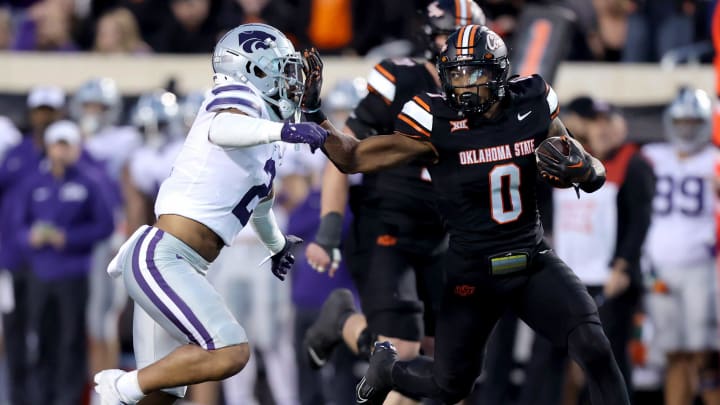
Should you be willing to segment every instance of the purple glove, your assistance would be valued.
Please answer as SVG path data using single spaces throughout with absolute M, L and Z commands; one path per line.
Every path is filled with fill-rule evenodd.
M 295 260 L 294 256 L 292 252 L 295 246 L 304 243 L 302 239 L 293 235 L 287 235 L 285 245 L 282 250 L 271 257 L 271 270 L 274 275 L 282 281 L 284 281 L 285 277 L 294 264 Z
M 290 143 L 305 143 L 309 145 L 312 152 L 319 148 L 323 145 L 328 134 L 326 130 L 317 124 L 310 122 L 303 122 L 299 123 L 285 123 L 281 130 L 281 140 Z

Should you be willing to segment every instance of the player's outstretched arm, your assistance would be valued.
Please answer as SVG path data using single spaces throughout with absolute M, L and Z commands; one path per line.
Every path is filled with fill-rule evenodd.
M 316 124 L 307 122 L 301 123 L 288 123 L 276 122 L 260 118 L 251 117 L 235 109 L 227 109 L 219 112 L 214 116 L 208 134 L 209 140 L 219 146 L 232 147 L 246 147 L 280 141 L 291 143 L 307 143 L 313 151 L 322 145 L 326 135 L 325 131 Z
M 557 178 L 561 183 L 576 184 L 584 191 L 590 193 L 599 189 L 605 183 L 606 173 L 603 164 L 596 158 L 588 153 L 577 140 L 573 138 L 559 118 L 555 118 L 551 123 L 547 137 L 562 137 L 568 144 L 569 153 L 565 154 L 551 146 L 545 153 L 538 154 L 538 168 L 542 176 L 547 179 Z
M 433 160 L 437 157 L 437 153 L 429 143 L 419 142 L 404 136 L 390 135 L 380 135 L 371 137 L 361 141 L 338 130 L 327 120 L 321 110 L 321 101 L 320 96 L 323 78 L 323 64 L 318 52 L 315 48 L 303 51 L 305 80 L 304 91 L 301 103 L 302 110 L 306 119 L 319 124 L 329 132 L 322 149 L 339 170 L 344 173 L 351 173 L 375 171 L 393 167 L 427 155 L 432 156 Z
M 426 159 L 433 162 L 437 157 L 437 153 L 430 143 L 414 140 L 401 134 L 383 135 L 372 136 L 361 141 L 340 132 L 326 122 L 322 126 L 330 132 L 322 149 L 341 172 L 346 173 L 371 172 L 385 169 L 401 165 L 416 159 Z

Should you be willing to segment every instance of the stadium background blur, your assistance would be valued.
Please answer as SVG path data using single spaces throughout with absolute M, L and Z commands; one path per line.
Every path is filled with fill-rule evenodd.
M 410 56 L 419 39 L 416 33 L 422 22 L 420 11 L 430 2 L 419 0 L 105 0 L 5 0 L 0 2 L 0 120 L 0 157 L 21 140 L 18 135 L 30 132 L 28 95 L 35 86 L 58 86 L 67 95 L 59 110 L 67 112 L 74 93 L 87 80 L 101 77 L 114 79 L 122 96 L 122 110 L 117 125 L 132 125 L 131 116 L 139 96 L 160 88 L 176 94 L 178 99 L 211 87 L 210 55 L 217 39 L 229 28 L 248 22 L 265 22 L 282 30 L 294 41 L 297 49 L 315 45 L 325 58 L 325 96 L 349 83 L 362 89 L 362 80 L 380 58 Z M 490 28 L 501 34 L 511 48 L 516 73 L 541 72 L 553 84 L 562 104 L 583 95 L 615 105 L 627 121 L 629 139 L 641 143 L 663 140 L 661 113 L 681 85 L 694 86 L 718 97 L 717 73 L 714 68 L 713 17 L 718 1 L 700 0 L 478 0 L 488 17 Z M 295 279 L 285 288 L 273 288 L 251 276 L 244 278 L 244 287 L 231 295 L 254 290 L 255 296 L 272 295 L 278 299 L 255 299 L 240 305 L 242 313 L 256 313 L 256 319 L 240 319 L 253 342 L 253 329 L 264 331 L 260 346 L 271 355 L 261 355 L 254 392 L 260 404 L 351 404 L 352 394 L 331 393 L 336 370 L 323 370 L 322 375 L 313 375 L 298 352 L 272 360 L 281 362 L 271 372 L 261 359 L 272 358 L 277 332 L 288 335 L 298 351 L 302 330 L 299 314 L 309 319 L 332 287 L 347 284 L 347 278 L 330 282 L 314 276 L 300 253 L 295 278 L 310 277 L 317 289 L 300 291 Z M 317 196 L 323 160 L 291 153 L 277 185 L 282 196 L 280 207 L 287 224 L 317 213 Z M 662 364 L 647 350 L 651 325 L 638 320 L 633 354 L 636 403 L 661 404 Z M 528 360 L 532 334 L 522 327 L 516 338 L 508 399 L 524 384 L 523 364 Z M 130 318 L 126 307 L 120 321 L 121 366 L 132 368 Z M 16 310 L 27 303 L 20 300 L 9 304 L 11 284 L 7 275 L 0 271 L 0 310 Z M 0 404 L 10 404 L 5 346 L 0 339 Z M 258 271 L 255 260 L 235 264 L 239 273 L 252 275 Z M 303 383 L 288 383 L 290 393 L 277 394 L 272 386 L 282 384 L 283 378 L 296 378 Z M 339 101 L 325 107 L 347 110 L 358 100 L 344 99 L 338 89 Z M 309 396 L 297 391 L 313 379 L 323 392 Z M 362 376 L 362 363 L 345 354 L 347 369 Z M 25 339 L 32 340 L 33 331 L 5 330 L 4 336 L 26 334 Z M 305 231 L 306 241 L 314 236 L 313 223 Z M 546 32 L 549 20 L 554 33 Z M 224 391 L 234 390 L 226 383 Z M 122 229 L 127 235 L 134 229 Z

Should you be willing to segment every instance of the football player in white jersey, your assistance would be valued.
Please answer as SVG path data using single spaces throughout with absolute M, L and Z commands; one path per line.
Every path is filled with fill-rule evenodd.
M 170 174 L 172 166 L 180 151 L 184 142 L 186 132 L 183 127 L 180 106 L 174 93 L 161 90 L 154 90 L 140 96 L 131 115 L 131 123 L 142 132 L 145 144 L 132 155 L 127 165 L 127 169 L 123 179 L 123 189 L 125 193 L 128 230 L 132 233 L 142 225 L 154 223 L 153 205 L 160 185 Z
M 665 404 L 691 404 L 698 387 L 706 404 L 718 404 L 720 397 L 720 375 L 718 371 L 718 325 L 716 308 L 717 284 L 715 269 L 714 248 L 716 242 L 714 213 L 715 197 L 713 190 L 714 165 L 718 158 L 717 150 L 711 143 L 711 125 L 712 101 L 704 91 L 685 87 L 666 110 L 664 116 L 664 130 L 669 142 L 646 145 L 642 151 L 653 164 L 657 182 L 651 226 L 645 244 L 645 254 L 654 274 L 665 287 L 648 295 L 648 308 L 650 319 L 658 332 L 653 343 L 666 354 Z
M 129 126 L 118 126 L 117 123 L 122 112 L 122 100 L 114 80 L 109 78 L 95 78 L 87 81 L 80 86 L 73 96 L 69 108 L 71 116 L 79 125 L 85 138 L 84 144 L 94 158 L 105 163 L 112 178 L 119 179 L 121 171 L 127 161 L 134 151 L 142 145 L 142 138 L 138 131 Z
M 122 193 L 120 189 L 121 170 L 134 152 L 141 146 L 142 140 L 138 131 L 129 126 L 117 126 L 122 110 L 122 101 L 114 80 L 107 78 L 93 78 L 81 84 L 74 94 L 69 104 L 70 115 L 79 125 L 83 134 L 85 148 L 92 158 L 101 163 L 105 168 L 109 178 L 113 183 L 111 199 L 115 215 L 116 230 L 112 236 L 96 244 L 92 257 L 87 318 L 90 353 L 90 375 L 106 368 L 118 367 L 119 347 L 118 320 L 127 300 L 127 295 L 123 290 L 120 282 L 108 278 L 105 271 L 117 248 L 128 235 L 123 229 L 124 218 Z M 97 404 L 97 397 L 92 397 L 92 403 Z
M 289 250 L 302 240 L 280 232 L 271 208 L 273 201 L 272 184 L 280 147 L 274 142 L 307 143 L 313 151 L 323 144 L 328 132 L 316 124 L 289 122 L 299 105 L 304 89 L 302 56 L 279 30 L 263 24 L 244 24 L 231 30 L 218 41 L 212 58 L 215 86 L 203 104 L 169 176 L 161 185 L 155 207 L 157 220 L 153 226 L 143 226 L 130 237 L 107 269 L 112 276 L 122 276 L 129 294 L 135 302 L 134 323 L 134 347 L 138 371 L 106 370 L 95 375 L 96 388 L 106 405 L 133 404 L 141 400 L 145 403 L 168 404 L 184 396 L 186 385 L 227 378 L 239 372 L 249 360 L 250 351 L 245 332 L 232 315 L 218 293 L 205 278 L 205 272 L 222 247 L 229 244 L 244 226 L 250 224 L 271 253 L 271 271 L 282 280 L 295 260 Z

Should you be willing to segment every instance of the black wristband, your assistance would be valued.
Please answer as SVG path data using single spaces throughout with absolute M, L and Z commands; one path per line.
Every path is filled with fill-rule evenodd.
M 340 245 L 342 230 L 343 216 L 337 212 L 330 212 L 321 218 L 320 224 L 316 236 L 315 241 L 320 245 L 331 249 L 336 248 Z
M 323 112 L 319 109 L 315 110 L 311 112 L 307 111 L 303 111 L 306 120 L 312 122 L 319 124 L 320 124 L 328 119 L 327 118 Z

